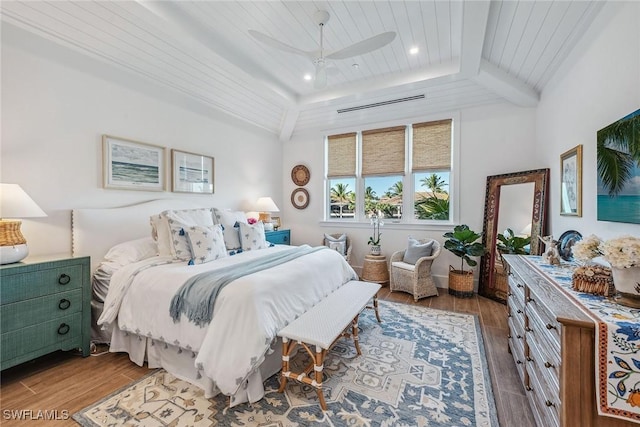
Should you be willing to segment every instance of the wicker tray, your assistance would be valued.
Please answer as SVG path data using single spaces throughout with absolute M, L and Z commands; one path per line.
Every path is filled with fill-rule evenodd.
M 616 293 L 610 268 L 595 265 L 597 266 L 580 266 L 575 269 L 572 278 L 572 288 L 577 291 L 605 296 L 611 296 Z

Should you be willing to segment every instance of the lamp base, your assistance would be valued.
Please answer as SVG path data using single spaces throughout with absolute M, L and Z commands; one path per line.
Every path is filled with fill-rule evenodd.
M 29 254 L 28 248 L 26 244 L 17 244 L 19 245 L 4 246 L 0 246 L 0 265 L 15 263 L 20 261 L 24 259 Z

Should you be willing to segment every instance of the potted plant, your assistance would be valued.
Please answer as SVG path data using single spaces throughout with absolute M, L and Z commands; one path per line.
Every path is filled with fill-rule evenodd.
M 476 267 L 477 261 L 471 257 L 482 256 L 486 250 L 484 245 L 477 241 L 482 237 L 482 233 L 477 233 L 469 229 L 468 225 L 459 225 L 454 228 L 453 232 L 448 232 L 443 235 L 446 239 L 444 243 L 444 247 L 455 255 L 461 258 L 461 265 L 459 270 L 450 265 L 449 278 L 449 293 L 455 296 L 464 297 L 472 297 L 474 293 L 473 290 L 473 270 L 464 270 L 465 261 L 469 267 Z
M 385 224 L 378 215 L 373 214 L 371 217 L 371 224 L 373 227 L 373 235 L 369 237 L 368 245 L 371 245 L 370 253 L 373 255 L 380 255 L 381 251 L 380 246 L 380 236 L 381 238 L 380 227 Z

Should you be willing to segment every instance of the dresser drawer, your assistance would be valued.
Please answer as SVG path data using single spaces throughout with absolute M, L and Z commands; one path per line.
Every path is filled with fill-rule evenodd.
M 558 362 L 544 355 L 542 349 L 534 342 L 528 343 L 529 353 L 528 363 L 530 363 L 534 365 L 536 371 L 543 377 L 546 382 L 551 393 L 556 396 L 559 396 L 559 386 L 560 366 Z
M 0 319 L 2 319 L 0 326 L 2 334 L 14 330 L 41 323 L 82 311 L 82 289 L 73 290 L 21 301 L 9 304 L 3 304 L 0 308 Z
M 548 356 L 558 362 L 560 361 L 560 355 L 561 347 L 559 335 L 555 332 L 561 328 L 557 325 L 550 329 L 546 328 L 550 323 L 546 323 L 541 320 L 538 311 L 527 308 L 527 312 L 528 326 L 527 333 L 531 335 L 531 339 L 537 342 L 539 346 L 544 352 L 543 356 Z
M 72 348 L 74 341 L 79 348 L 81 344 L 82 328 L 82 314 L 79 312 L 67 316 L 1 334 L 1 341 L 2 347 L 0 351 L 3 366 L 12 359 L 29 354 L 38 350 L 47 348 L 53 351 L 60 348 L 64 350 Z
M 560 408 L 558 396 L 550 396 L 545 383 L 540 381 L 538 373 L 533 369 L 533 365 L 529 364 L 527 369 L 529 381 L 529 388 L 527 391 L 530 395 L 531 401 L 536 409 L 533 412 L 539 427 L 556 427 L 560 426 L 559 418 Z
M 526 360 L 524 354 L 524 342 L 512 336 L 509 339 L 509 344 L 515 364 L 518 373 L 520 377 L 522 382 L 525 387 L 528 383 L 528 380 L 525 365 Z
M 81 265 L 72 265 L 70 266 L 47 269 L 19 274 L 3 274 L 1 278 L 2 282 L 2 299 L 1 304 L 8 304 L 13 302 L 70 290 L 81 288 L 83 283 L 83 269 Z

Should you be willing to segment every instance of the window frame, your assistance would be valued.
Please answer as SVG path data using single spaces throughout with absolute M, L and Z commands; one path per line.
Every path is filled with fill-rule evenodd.
M 369 219 L 364 212 L 365 177 L 362 176 L 362 131 L 395 126 L 405 126 L 405 168 L 402 180 L 403 184 L 402 219 L 385 218 L 385 227 L 392 229 L 422 229 L 445 230 L 458 222 L 459 214 L 459 179 L 460 113 L 456 111 L 434 115 L 416 117 L 409 119 L 379 123 L 369 126 L 365 129 L 338 129 L 327 131 L 323 138 L 324 144 L 324 186 L 325 190 L 324 201 L 324 219 L 320 224 L 327 226 L 343 226 L 357 228 L 370 227 Z M 412 124 L 417 123 L 451 119 L 451 167 L 449 173 L 449 220 L 423 220 L 415 218 L 415 173 L 424 173 L 424 171 L 412 171 Z M 347 133 L 356 131 L 356 135 L 355 214 L 353 219 L 331 218 L 330 213 L 330 181 L 339 177 L 327 177 L 328 163 L 328 135 Z M 405 197 L 410 193 L 412 197 Z M 355 178 L 351 176 L 344 178 Z

